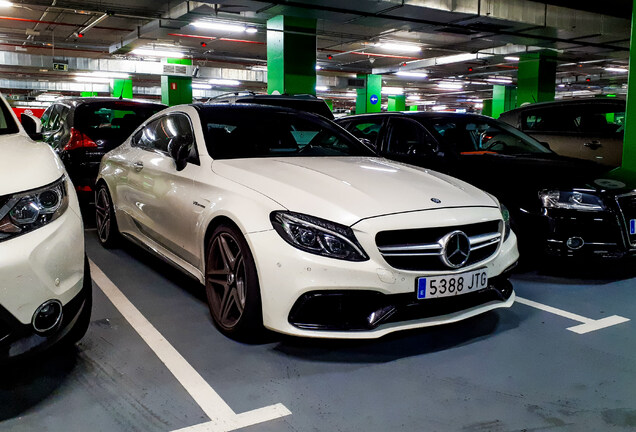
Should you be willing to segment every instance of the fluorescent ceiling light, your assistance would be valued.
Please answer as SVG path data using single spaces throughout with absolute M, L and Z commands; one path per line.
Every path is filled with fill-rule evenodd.
M 318 65 L 316 65 L 315 68 L 315 70 L 321 70 L 322 68 L 322 66 Z
M 240 81 L 228 79 L 210 79 L 208 82 L 213 85 L 228 86 L 236 86 L 240 85 Z
M 192 83 L 192 88 L 195 89 L 208 90 L 212 88 L 212 85 L 208 84 L 198 83 Z
M 169 58 L 183 58 L 185 54 L 183 52 L 163 50 L 143 49 L 135 49 L 130 52 L 133 54 L 143 56 L 151 56 Z
M 559 88 L 563 88 L 567 86 L 564 84 L 559 84 L 558 86 Z
M 503 79 L 499 78 L 489 78 L 485 80 L 492 83 L 505 84 L 511 84 L 512 82 L 512 80 Z
M 393 43 L 379 43 L 374 46 L 385 50 L 403 52 L 417 52 L 421 51 L 421 47 L 414 45 L 409 44 Z
M 434 111 L 440 111 L 448 109 L 449 108 L 445 105 L 435 105 L 430 108 Z
M 75 82 L 76 81 L 85 83 L 102 84 L 109 84 L 111 81 L 111 79 L 105 78 L 94 77 L 84 76 L 78 76 L 74 77 Z
M 74 75 L 81 77 L 95 77 L 100 78 L 121 79 L 129 79 L 130 75 L 126 73 L 112 72 L 79 72 Z
M 411 77 L 420 78 L 425 78 L 429 75 L 427 73 L 419 72 L 398 71 L 397 71 L 394 75 L 401 76 Z
M 393 95 L 400 95 L 404 93 L 404 89 L 400 87 L 383 87 L 381 91 L 382 94 Z
M 251 67 L 251 70 L 256 71 L 268 71 L 267 66 L 257 65 Z
M 604 70 L 610 72 L 628 73 L 628 69 L 621 68 L 617 67 L 605 67 Z
M 257 28 L 253 27 L 247 27 L 245 30 L 246 33 L 256 33 L 258 32 Z
M 355 92 L 346 92 L 344 95 L 344 96 L 349 97 L 357 97 L 357 93 Z
M 437 86 L 438 88 L 446 90 L 459 90 L 463 88 L 463 85 L 460 83 L 444 82 L 440 82 Z
M 0 7 L 12 7 L 13 5 L 13 3 L 9 1 L 4 0 L 0 0 Z
M 408 95 L 406 99 L 409 100 L 413 101 L 420 100 L 420 96 L 414 95 L 410 95 L 409 97 Z
M 521 59 L 520 58 L 515 56 L 508 56 L 504 57 L 504 60 L 510 61 L 517 62 Z
M 328 91 L 328 87 L 326 86 L 316 86 L 315 89 L 317 91 Z
M 244 25 L 230 24 L 206 21 L 196 21 L 191 24 L 195 27 L 205 29 L 218 30 L 232 32 L 244 32 L 247 30 Z

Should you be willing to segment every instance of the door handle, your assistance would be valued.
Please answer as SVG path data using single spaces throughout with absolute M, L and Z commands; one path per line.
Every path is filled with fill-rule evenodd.
M 144 166 L 142 162 L 138 161 L 133 164 L 133 167 L 136 172 L 140 172 L 143 168 Z
M 585 142 L 583 145 L 593 150 L 595 150 L 602 146 L 602 145 L 599 140 L 594 140 L 590 142 Z

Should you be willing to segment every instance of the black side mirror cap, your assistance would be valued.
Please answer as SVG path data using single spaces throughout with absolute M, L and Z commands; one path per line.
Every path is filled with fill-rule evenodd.
M 187 165 L 187 161 L 190 151 L 191 146 L 193 142 L 193 136 L 184 136 L 174 140 L 169 145 L 169 151 L 172 158 L 174 159 L 177 171 L 183 170 Z

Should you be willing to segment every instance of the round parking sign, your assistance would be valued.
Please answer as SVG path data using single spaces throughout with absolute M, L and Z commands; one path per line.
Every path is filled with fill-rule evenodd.
M 377 95 L 373 94 L 370 97 L 370 101 L 373 105 L 377 104 L 378 100 L 379 100 Z

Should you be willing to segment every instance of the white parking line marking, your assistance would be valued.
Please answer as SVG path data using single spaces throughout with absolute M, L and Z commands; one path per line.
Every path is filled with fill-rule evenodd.
M 583 323 L 566 329 L 579 334 L 583 334 L 609 327 L 629 321 L 631 319 L 615 315 L 597 320 L 588 318 L 572 313 L 517 296 L 516 298 L 516 302 L 573 320 Z
M 230 431 L 291 415 L 290 411 L 282 404 L 277 404 L 239 414 L 235 413 L 229 406 L 200 375 L 139 311 L 101 270 L 94 262 L 90 261 L 92 279 L 124 317 L 192 397 L 210 419 L 210 422 L 181 429 L 178 431 L 199 432 L 221 432 Z

